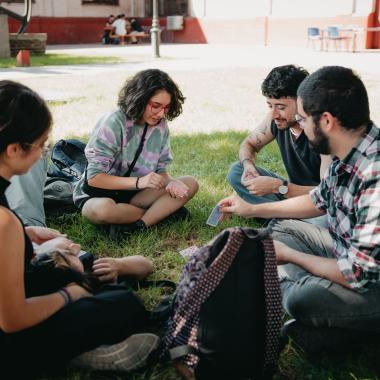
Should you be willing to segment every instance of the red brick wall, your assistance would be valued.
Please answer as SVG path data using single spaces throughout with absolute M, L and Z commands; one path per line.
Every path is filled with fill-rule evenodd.
M 346 25 L 354 24 L 364 26 L 375 26 L 377 18 L 374 13 L 366 17 L 360 17 L 340 16 L 328 18 L 302 19 L 303 18 L 292 19 L 269 17 L 236 20 L 185 18 L 183 31 L 165 31 L 166 18 L 160 19 L 160 25 L 163 29 L 162 36 L 162 42 L 191 43 L 237 43 L 257 45 L 280 46 L 288 45 L 306 47 L 306 29 L 310 26 L 325 28 L 329 25 L 341 24 Z M 63 18 L 33 17 L 27 31 L 32 32 L 44 32 L 48 34 L 48 44 L 60 44 L 93 43 L 100 42 L 106 18 Z M 365 46 L 369 48 L 380 47 L 380 33 L 359 34 L 358 48 Z M 9 25 L 11 33 L 17 31 L 19 23 L 9 18 Z M 148 18 L 140 18 L 141 25 L 150 25 L 152 20 Z
M 68 44 L 91 43 L 100 42 L 103 34 L 103 29 L 108 18 L 63 18 L 41 17 L 32 17 L 30 24 L 28 26 L 27 32 L 32 33 L 37 33 L 41 32 L 48 34 L 47 44 Z M 9 32 L 17 32 L 19 27 L 19 23 L 9 17 Z M 151 19 L 140 19 L 141 25 L 151 25 Z M 162 19 L 160 22 L 161 27 L 166 25 L 166 19 Z M 163 37 L 165 37 L 165 32 L 163 32 Z

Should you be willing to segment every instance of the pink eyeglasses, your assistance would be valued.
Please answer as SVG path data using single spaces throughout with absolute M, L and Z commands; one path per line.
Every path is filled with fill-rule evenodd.
M 148 104 L 151 108 L 151 112 L 155 114 L 157 114 L 159 113 L 163 110 L 165 114 L 167 114 L 170 108 L 170 104 L 165 106 L 163 106 L 159 103 L 154 103 L 156 102 L 149 101 Z

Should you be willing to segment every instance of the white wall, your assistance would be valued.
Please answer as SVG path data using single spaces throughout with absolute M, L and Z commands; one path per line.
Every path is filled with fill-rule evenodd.
M 270 0 L 194 0 L 189 0 L 189 14 L 194 17 L 223 18 L 248 18 L 264 16 L 268 13 Z
M 249 18 L 270 15 L 277 18 L 284 18 L 319 17 L 331 17 L 341 15 L 350 15 L 354 12 L 355 15 L 362 16 L 368 15 L 372 10 L 376 0 L 190 0 L 189 12 L 193 17 L 222 18 Z
M 372 11 L 376 0 L 189 0 L 189 14 L 194 17 L 204 18 L 202 17 L 221 19 L 246 19 L 268 15 L 272 9 L 271 16 L 278 18 L 300 17 L 321 17 L 343 15 L 350 15 L 354 10 L 354 14 L 358 16 L 366 16 Z M 144 17 L 144 0 L 119 0 L 119 6 L 87 5 L 82 5 L 81 0 L 37 0 L 33 4 L 32 14 L 35 16 L 58 17 L 105 17 L 112 13 L 113 14 L 125 13 L 128 16 L 135 16 Z M 9 4 L 0 0 L 0 4 L 19 13 L 23 13 L 23 4 Z
M 360 16 L 364 16 L 367 15 L 375 10 L 376 1 L 374 0 L 356 0 L 354 3 L 355 16 L 356 15 Z
M 117 14 L 124 13 L 128 16 L 132 16 L 132 11 L 134 11 L 133 16 L 144 16 L 144 0 L 119 0 L 119 6 L 89 5 L 82 5 L 81 0 L 36 0 L 36 2 L 32 4 L 32 16 L 57 17 L 106 17 L 110 14 Z M 10 4 L 0 1 L 1 5 L 22 14 L 24 9 L 24 4 Z

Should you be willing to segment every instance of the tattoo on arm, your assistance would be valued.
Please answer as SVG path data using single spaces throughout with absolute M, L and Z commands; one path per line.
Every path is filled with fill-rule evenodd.
M 264 136 L 266 133 L 267 127 L 268 126 L 264 125 L 259 129 L 259 133 L 263 134 Z
M 267 133 L 268 126 L 267 125 L 263 125 L 259 127 L 257 132 L 254 136 L 254 138 L 256 145 L 262 145 L 263 143 L 262 139 L 264 138 Z M 260 136 L 261 135 L 263 136 Z
M 259 138 L 259 134 L 256 134 L 255 139 L 255 141 L 257 145 L 261 145 L 262 143 L 262 141 L 260 137 Z

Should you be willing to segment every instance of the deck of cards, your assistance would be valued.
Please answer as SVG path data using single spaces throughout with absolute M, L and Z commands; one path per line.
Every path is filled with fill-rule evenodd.
M 207 220 L 206 224 L 207 224 L 211 226 L 216 227 L 220 221 L 222 215 L 220 211 L 220 206 L 217 204 L 212 211 Z

